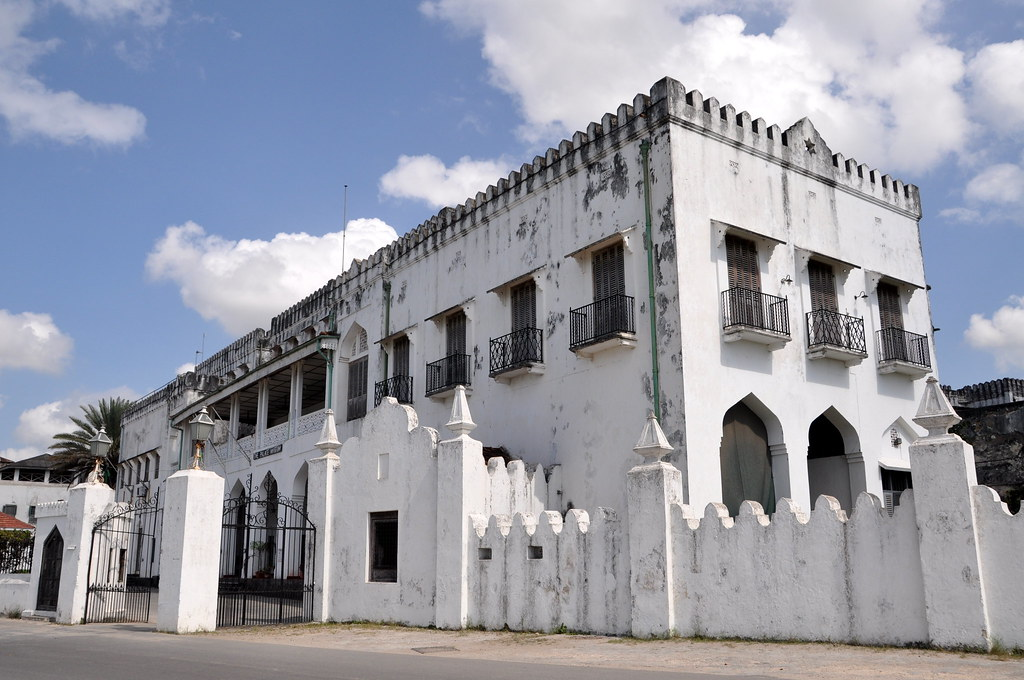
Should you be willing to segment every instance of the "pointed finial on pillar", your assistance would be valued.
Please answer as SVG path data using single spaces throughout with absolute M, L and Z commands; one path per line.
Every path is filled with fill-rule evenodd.
M 326 409 L 324 413 L 325 418 L 320 438 L 315 445 L 325 456 L 334 455 L 336 450 L 340 448 L 341 444 L 337 437 L 335 418 L 334 413 L 332 409 Z
M 669 443 L 653 411 L 649 411 L 645 425 L 636 446 L 632 450 L 644 458 L 644 464 L 652 464 L 661 460 L 674 449 Z
M 962 420 L 957 414 L 934 376 L 929 376 L 926 382 L 925 388 L 917 415 L 913 418 L 914 422 L 928 430 L 928 437 L 942 436 L 948 433 L 949 428 L 957 424 Z
M 450 419 L 446 426 L 451 432 L 457 436 L 467 435 L 471 431 L 476 428 L 476 424 L 473 422 L 468 403 L 465 387 L 462 385 L 458 385 L 455 390 L 455 394 Z

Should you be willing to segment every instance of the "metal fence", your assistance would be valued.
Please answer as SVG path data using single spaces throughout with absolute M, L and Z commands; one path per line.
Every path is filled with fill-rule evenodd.
M 426 365 L 426 391 L 427 396 L 461 385 L 467 386 L 471 384 L 471 375 L 472 357 L 467 354 L 454 354 Z
M 511 369 L 530 363 L 543 363 L 543 331 L 535 328 L 524 328 L 490 340 L 490 372 L 492 376 Z
M 847 349 L 855 352 L 866 353 L 866 341 L 864 323 L 863 319 L 847 315 L 831 310 L 820 309 L 806 313 L 808 340 L 808 347 L 812 348 L 818 345 L 829 345 Z
M 413 376 L 392 376 L 394 377 L 375 383 L 375 387 L 374 406 L 379 405 L 385 397 L 394 397 L 399 403 L 406 404 L 413 404 Z
M 879 362 L 895 360 L 930 368 L 930 354 L 927 336 L 909 332 L 899 328 L 890 327 L 878 331 L 876 337 Z
M 722 292 L 723 318 L 723 328 L 727 329 L 738 326 L 742 326 L 771 332 L 786 336 L 790 335 L 790 329 L 787 299 L 745 288 L 735 287 Z
M 576 309 L 570 309 L 570 350 L 597 342 L 619 334 L 635 334 L 634 309 L 634 297 L 616 294 Z

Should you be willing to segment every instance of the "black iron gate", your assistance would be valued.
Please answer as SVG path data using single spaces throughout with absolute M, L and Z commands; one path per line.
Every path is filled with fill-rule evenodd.
M 282 496 L 272 496 L 267 499 L 242 496 L 225 500 L 223 517 L 220 577 L 218 597 L 217 626 L 221 627 L 306 622 L 312 620 L 313 586 L 312 566 L 315 558 L 315 528 L 306 515 L 304 507 Z
M 150 499 L 118 504 L 95 523 L 92 533 L 86 606 L 83 622 L 148 622 L 157 603 L 159 540 L 162 523 L 162 508 L 158 494 Z

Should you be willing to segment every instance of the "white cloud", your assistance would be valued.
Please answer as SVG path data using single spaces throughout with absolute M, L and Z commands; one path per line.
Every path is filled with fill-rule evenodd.
M 973 90 L 975 111 L 997 130 L 1007 133 L 1018 133 L 1024 122 L 1024 46 L 1024 40 L 1017 40 L 1013 42 L 990 44 L 981 49 L 970 62 L 968 71 Z
M 193 362 L 186 362 L 178 367 L 175 372 L 175 375 L 181 375 L 189 372 L 194 371 L 196 364 Z
M 54 374 L 61 372 L 70 356 L 73 346 L 72 338 L 60 331 L 49 314 L 26 312 L 15 314 L 0 308 L 0 369 L 23 369 Z
M 468 157 L 462 157 L 453 166 L 448 167 L 439 159 L 431 155 L 411 156 L 399 156 L 396 166 L 380 178 L 379 188 L 382 194 L 399 198 L 408 198 L 421 200 L 436 208 L 456 205 L 463 202 L 507 174 L 511 168 L 511 163 L 503 159 L 493 160 L 474 160 Z
M 58 40 L 36 41 L 22 35 L 35 18 L 36 6 L 23 0 L 0 0 L 0 116 L 6 120 L 11 135 L 15 140 L 39 135 L 66 144 L 89 142 L 104 145 L 125 146 L 141 138 L 145 129 L 145 116 L 136 109 L 120 104 L 89 102 L 73 91 L 53 91 L 29 71 L 32 65 L 42 56 L 53 51 L 59 44 Z M 101 2 L 71 2 L 84 17 L 90 12 L 100 12 L 102 7 L 123 6 L 122 11 L 135 11 L 141 21 L 154 21 L 156 16 L 142 8 L 159 3 L 140 2 Z
M 56 0 L 59 4 L 63 5 L 78 17 L 99 22 L 111 22 L 127 16 L 133 16 L 141 25 L 150 27 L 164 25 L 170 16 L 171 9 L 169 0 Z
M 305 233 L 279 233 L 271 241 L 246 239 L 234 241 L 207 232 L 199 225 L 190 221 L 182 225 L 168 227 L 147 258 L 146 266 L 149 276 L 155 280 L 170 280 L 177 284 L 184 304 L 198 312 L 203 318 L 216 320 L 230 333 L 241 334 L 258 327 L 267 327 L 271 318 L 341 273 L 353 259 L 366 257 L 397 238 L 395 230 L 379 219 L 349 220 L 343 255 L 342 231 L 315 237 Z
M 1000 163 L 988 167 L 969 181 L 965 190 L 965 196 L 967 200 L 1000 204 L 1012 204 L 1024 202 L 1024 168 L 1010 163 Z
M 947 155 L 960 151 L 972 127 L 959 88 L 965 72 L 964 57 L 931 28 L 941 6 L 937 0 L 866 0 L 855 3 L 785 0 L 773 3 L 777 28 L 769 33 L 753 34 L 739 15 L 706 12 L 711 3 L 659 0 L 637 4 L 611 0 L 589 0 L 585 3 L 538 0 L 437 0 L 421 4 L 422 12 L 480 36 L 492 83 L 517 99 L 526 122 L 520 132 L 528 142 L 548 141 L 584 126 L 665 75 L 784 128 L 807 114 L 834 149 L 887 171 L 920 171 L 934 166 Z M 764 12 L 762 4 L 738 1 L 725 5 L 739 12 Z
M 55 434 L 72 431 L 78 428 L 69 420 L 71 416 L 82 417 L 81 406 L 98 402 L 102 398 L 122 397 L 128 399 L 137 399 L 139 394 L 125 385 L 105 391 L 89 393 L 79 392 L 59 400 L 42 404 L 21 412 L 14 434 L 21 446 L 0 450 L 0 456 L 14 460 L 18 460 L 46 453 L 53 440 Z
M 1024 296 L 1014 296 L 1009 299 L 1009 304 L 1002 306 L 989 318 L 981 314 L 972 314 L 969 326 L 963 335 L 972 347 L 986 351 L 993 355 L 999 370 L 1006 370 L 1012 367 L 1024 369 Z

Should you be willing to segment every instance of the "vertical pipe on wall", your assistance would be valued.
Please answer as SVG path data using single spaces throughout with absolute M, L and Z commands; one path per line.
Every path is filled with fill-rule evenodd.
M 659 367 L 656 328 L 655 286 L 651 204 L 650 191 L 650 178 L 649 155 L 651 144 L 650 139 L 643 139 L 640 145 L 643 169 L 643 181 L 645 220 L 645 245 L 647 252 L 647 265 L 649 297 L 649 309 L 651 340 L 652 383 L 653 395 L 653 407 L 655 416 L 660 422 L 661 418 Z

